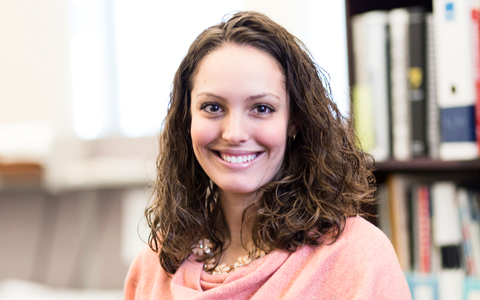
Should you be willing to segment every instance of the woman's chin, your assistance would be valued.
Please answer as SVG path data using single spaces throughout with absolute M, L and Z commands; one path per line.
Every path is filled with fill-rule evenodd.
M 241 185 L 235 184 L 237 185 L 229 184 L 223 184 L 219 185 L 217 184 L 222 194 L 226 196 L 230 195 L 234 195 L 238 197 L 245 196 L 243 197 L 248 197 L 256 193 L 257 192 L 259 187 L 256 184 L 255 186 L 251 185 L 252 186 L 246 185 Z

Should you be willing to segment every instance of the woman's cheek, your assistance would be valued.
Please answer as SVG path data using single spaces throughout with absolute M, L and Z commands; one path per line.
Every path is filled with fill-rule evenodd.
M 209 120 L 204 120 L 195 118 L 192 120 L 191 133 L 192 141 L 194 148 L 197 147 L 203 148 L 210 143 L 215 140 L 218 134 L 218 129 L 213 122 Z

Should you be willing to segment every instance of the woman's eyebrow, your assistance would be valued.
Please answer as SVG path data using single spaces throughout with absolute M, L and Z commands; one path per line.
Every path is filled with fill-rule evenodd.
M 255 100 L 269 96 L 271 96 L 279 100 L 280 100 L 280 97 L 272 93 L 260 93 L 262 94 L 254 95 L 250 96 L 246 98 L 246 101 L 251 101 Z M 216 98 L 224 101 L 227 100 L 223 97 L 210 92 L 202 92 L 198 94 L 197 94 L 195 98 L 197 98 L 201 96 L 204 96 Z
M 195 98 L 197 98 L 201 96 L 205 96 L 212 97 L 216 98 L 220 100 L 226 100 L 225 98 L 215 94 L 208 92 L 202 92 L 198 94 L 197 94 Z
M 273 97 L 278 99 L 279 101 L 280 99 L 280 97 L 274 94 L 270 93 L 263 93 L 261 94 L 250 96 L 245 100 L 250 101 L 258 99 L 269 96 L 273 96 Z

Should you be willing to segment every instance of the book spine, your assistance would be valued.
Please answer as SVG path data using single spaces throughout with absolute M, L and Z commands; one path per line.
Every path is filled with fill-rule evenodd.
M 446 181 L 439 182 L 432 183 L 432 207 L 434 216 L 435 216 L 433 225 L 434 231 L 434 235 L 433 235 L 435 244 L 439 246 L 458 245 L 462 243 L 462 237 L 460 221 L 458 213 L 458 208 L 456 192 L 456 186 L 454 182 Z
M 389 201 L 388 202 L 389 197 L 387 188 L 385 184 L 380 184 L 378 187 L 378 191 L 377 195 L 378 199 L 378 226 L 385 234 L 390 240 L 394 240 L 392 238 L 392 219 L 390 214 Z
M 456 187 L 455 183 L 448 181 L 443 182 L 436 182 L 432 184 L 432 204 L 434 219 L 433 225 L 434 231 L 434 242 L 440 248 L 441 254 L 441 267 L 438 273 L 439 300 L 462 299 L 464 275 L 465 271 L 462 268 L 462 237 L 461 226 L 458 207 Z
M 393 144 L 393 157 L 398 160 L 407 160 L 411 158 L 411 149 L 410 145 L 411 127 L 410 122 L 411 114 L 408 90 L 408 74 L 409 50 L 408 36 L 409 14 L 407 9 L 402 8 L 389 11 L 389 18 L 391 54 L 391 89 L 392 103 L 391 108 L 392 112 Z
M 408 217 L 407 219 L 409 235 L 410 257 L 410 269 L 415 272 L 418 272 L 420 269 L 420 251 L 419 253 L 420 246 L 419 239 L 420 241 L 419 228 L 419 216 L 418 205 L 419 201 L 418 196 L 419 184 L 413 184 L 408 187 L 408 197 L 407 201 L 408 211 Z
M 471 215 L 468 202 L 468 195 L 466 189 L 460 188 L 457 192 L 459 213 L 461 222 L 462 229 L 463 243 L 463 257 L 467 275 L 471 276 L 475 276 L 476 272 L 475 268 L 475 264 L 473 256 L 473 252 L 471 240 L 471 226 L 470 217 Z
M 434 0 L 434 15 L 437 68 L 437 93 L 440 109 L 441 131 L 440 158 L 444 160 L 466 160 L 479 158 L 479 148 L 477 144 L 475 130 L 476 123 L 475 116 L 475 104 L 477 96 L 475 85 L 474 54 L 474 46 L 472 40 L 472 34 L 474 26 L 472 20 L 472 1 L 464 0 Z
M 480 198 L 480 194 L 472 191 L 468 192 L 469 199 L 468 203 L 470 208 L 471 218 L 471 225 L 470 229 L 471 235 L 472 253 L 475 266 L 475 273 L 476 271 L 475 277 L 480 280 L 480 208 L 479 204 Z
M 373 122 L 375 137 L 375 146 L 372 151 L 372 153 L 377 161 L 383 161 L 390 157 L 389 125 L 388 112 L 389 108 L 388 103 L 388 81 L 389 79 L 387 65 L 387 33 L 388 16 L 387 12 L 376 11 L 365 13 L 364 17 L 366 22 L 367 42 L 367 57 L 368 81 L 371 88 L 373 115 Z
M 439 159 L 440 131 L 439 108 L 437 103 L 436 86 L 435 48 L 433 14 L 429 12 L 426 16 L 427 38 L 427 96 L 427 134 L 428 156 L 433 159 Z
M 387 12 L 375 11 L 357 15 L 352 18 L 353 45 L 354 63 L 355 68 L 354 77 L 353 99 L 355 115 L 355 123 L 356 133 L 359 138 L 362 149 L 367 152 L 373 155 L 376 161 L 384 161 L 390 157 L 390 142 L 389 121 L 388 112 L 389 108 L 388 101 L 388 83 L 389 79 L 387 67 L 387 32 L 388 16 Z
M 431 251 L 431 234 L 430 193 L 428 185 L 421 185 L 418 192 L 419 193 L 418 197 L 419 201 L 417 204 L 418 205 L 419 217 L 418 229 L 419 233 L 419 264 L 420 266 L 419 271 L 422 273 L 429 273 L 431 269 L 431 259 L 430 255 Z
M 475 118 L 476 122 L 476 138 L 480 157 L 480 0 L 475 0 L 474 3 L 471 16 L 472 20 L 472 34 L 473 50 L 474 62 L 475 82 L 476 102 L 475 100 L 476 114 Z
M 425 14 L 422 8 L 417 7 L 409 8 L 409 25 L 408 29 L 409 49 L 409 63 L 408 68 L 409 90 L 411 117 L 411 142 L 410 144 L 412 156 L 425 156 L 427 152 L 426 123 L 426 80 L 427 76 L 426 71 L 426 35 Z
M 389 203 L 390 215 L 392 219 L 392 225 L 391 229 L 392 235 L 392 243 L 398 257 L 401 268 L 405 271 L 409 271 L 411 264 L 411 249 L 409 224 L 408 197 L 408 187 L 411 183 L 409 177 L 396 174 L 389 175 L 386 180 L 389 198 Z
M 371 87 L 368 81 L 367 52 L 367 36 L 366 23 L 364 14 L 360 14 L 352 17 L 353 58 L 354 64 L 354 79 L 353 94 L 354 118 L 355 132 L 358 138 L 363 151 L 370 153 L 375 146 L 375 138 L 373 128 L 373 109 Z

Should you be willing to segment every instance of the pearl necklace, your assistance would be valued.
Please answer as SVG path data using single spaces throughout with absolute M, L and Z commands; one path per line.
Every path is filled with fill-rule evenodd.
M 244 255 L 239 257 L 234 264 L 230 265 L 223 263 L 217 266 L 217 259 L 213 255 L 210 248 L 213 248 L 213 243 L 208 239 L 201 239 L 197 244 L 192 246 L 192 253 L 198 257 L 203 258 L 205 262 L 203 268 L 208 273 L 216 275 L 228 273 L 237 269 L 248 265 L 254 260 L 261 257 L 265 256 L 265 252 L 263 250 L 253 247 Z

